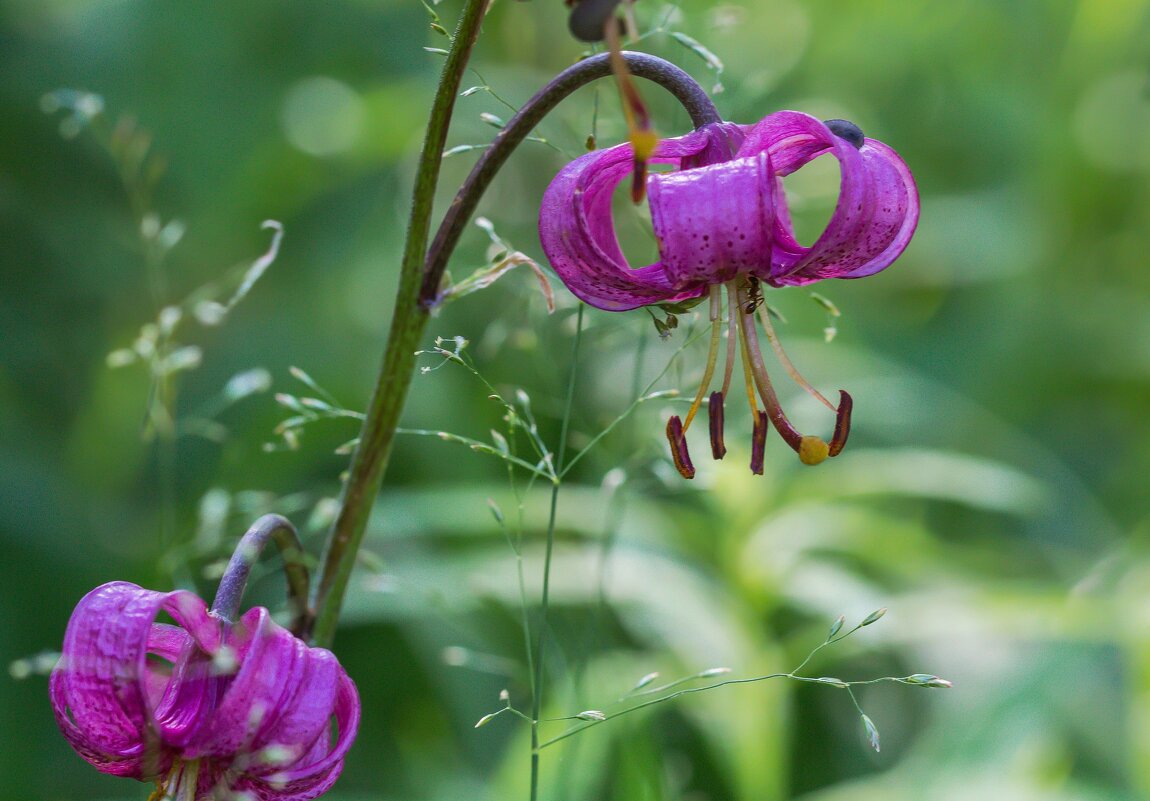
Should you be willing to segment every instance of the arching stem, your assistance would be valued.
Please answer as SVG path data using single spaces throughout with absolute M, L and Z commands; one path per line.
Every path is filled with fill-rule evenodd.
M 420 296 L 422 304 L 433 306 L 439 301 L 441 280 L 448 260 L 486 188 L 510 155 L 548 113 L 576 90 L 595 80 L 612 75 L 609 53 L 604 53 L 580 61 L 559 74 L 525 104 L 507 123 L 480 157 L 449 207 L 428 252 L 425 273 Z M 688 74 L 668 61 L 647 54 L 625 51 L 621 54 L 631 74 L 662 86 L 681 103 L 696 128 L 722 120 L 704 89 Z
M 308 621 L 308 607 L 309 577 L 299 536 L 292 523 L 280 515 L 269 514 L 258 518 L 239 541 L 221 579 L 211 610 L 212 614 L 228 623 L 234 623 L 238 617 L 241 600 L 251 571 L 269 540 L 274 542 L 282 555 L 287 583 L 288 600 L 292 613 L 291 630 L 298 635 L 305 629 Z
M 334 638 L 339 613 L 374 502 L 380 488 L 415 367 L 415 354 L 433 306 L 437 303 L 444 270 L 461 234 L 488 185 L 513 150 L 558 103 L 585 84 L 611 74 L 607 55 L 596 56 L 578 63 L 560 73 L 515 114 L 478 161 L 449 208 L 430 247 L 426 248 L 434 192 L 454 101 L 488 1 L 468 0 L 452 43 L 436 95 L 419 164 L 393 317 L 382 365 L 351 464 L 340 512 L 331 530 L 315 600 L 315 624 L 312 641 L 329 648 Z M 716 110 L 704 91 L 688 74 L 668 62 L 647 54 L 623 53 L 631 73 L 664 86 L 683 104 L 696 127 L 721 121 Z

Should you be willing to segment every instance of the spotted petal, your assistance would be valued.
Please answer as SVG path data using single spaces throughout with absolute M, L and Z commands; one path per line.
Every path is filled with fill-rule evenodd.
M 145 780 L 158 779 L 181 764 L 196 761 L 199 795 L 206 797 L 246 789 L 256 798 L 280 801 L 303 801 L 317 797 L 335 782 L 357 730 L 360 710 L 356 688 L 330 651 L 310 647 L 273 621 L 265 608 L 255 607 L 230 627 L 209 613 L 204 602 L 189 592 L 158 593 L 119 581 L 96 589 L 80 602 L 69 623 L 61 659 L 51 678 L 51 698 L 61 730 L 80 755 L 103 772 Z M 168 612 L 177 626 L 154 622 L 159 612 Z M 330 733 L 333 718 L 339 733 Z
M 127 582 L 114 582 L 97 587 L 80 601 L 69 622 L 60 661 L 50 677 L 50 696 L 57 722 L 68 741 L 80 755 L 101 772 L 144 779 L 165 772 L 171 759 L 159 748 L 151 724 L 152 697 L 163 680 L 151 676 L 147 659 L 149 652 L 168 658 L 193 639 L 152 622 L 162 610 L 204 637 L 209 644 L 214 642 L 211 630 L 203 625 L 209 621 L 205 604 L 193 594 L 183 591 L 164 593 L 149 591 Z
M 607 310 L 621 311 L 645 305 L 699 297 L 707 287 L 694 276 L 668 269 L 662 261 L 632 270 L 619 246 L 611 211 L 613 190 L 633 168 L 633 150 L 627 143 L 583 156 L 564 167 L 545 192 L 540 212 L 540 237 L 543 248 L 557 274 L 575 295 L 591 305 Z M 729 158 L 742 135 L 737 126 L 725 123 L 706 126 L 686 136 L 660 141 L 651 162 L 686 168 Z
M 737 156 L 743 158 L 766 151 L 777 174 L 774 187 L 776 216 L 773 261 L 770 283 L 777 285 L 801 285 L 828 278 L 859 278 L 884 270 L 906 249 L 917 224 L 919 212 L 917 189 L 906 163 L 890 148 L 877 140 L 865 138 L 860 149 L 839 137 L 816 118 L 798 112 L 788 111 L 774 113 L 749 129 Z M 810 248 L 797 242 L 780 180 L 825 153 L 837 158 L 840 168 L 840 189 L 838 202 L 824 232 Z

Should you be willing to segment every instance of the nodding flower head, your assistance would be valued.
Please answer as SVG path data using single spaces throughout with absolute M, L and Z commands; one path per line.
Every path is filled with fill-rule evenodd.
M 189 591 L 154 592 L 123 581 L 99 586 L 80 601 L 69 621 L 61 658 L 50 679 L 51 700 L 59 726 L 75 751 L 101 772 L 158 783 L 152 798 L 199 800 L 213 798 L 303 801 L 319 796 L 335 783 L 357 730 L 360 708 L 355 686 L 330 651 L 309 646 L 271 620 L 267 609 L 257 606 L 231 624 L 208 610 L 204 602 Z M 177 625 L 155 622 L 165 612 Z
M 673 416 L 666 429 L 675 465 L 684 478 L 695 476 L 684 436 L 702 404 L 715 373 L 724 329 L 728 343 L 721 389 L 708 398 L 713 456 L 723 458 L 723 403 L 731 384 L 737 339 L 754 423 L 751 469 L 761 474 L 768 420 L 805 464 L 816 464 L 841 452 L 849 432 L 852 398 L 841 390 L 839 404 L 832 404 L 800 376 L 779 346 L 760 287 L 800 286 L 829 278 L 860 278 L 884 270 L 904 251 L 916 227 L 919 209 L 917 191 L 908 167 L 891 148 L 862 134 L 858 127 L 841 119 L 822 122 L 806 114 L 782 110 L 749 127 L 728 122 L 710 124 L 684 136 L 660 141 L 650 161 L 670 165 L 673 170 L 649 175 L 646 189 L 660 260 L 633 269 L 619 248 L 611 212 L 614 187 L 632 170 L 632 147 L 628 143 L 580 157 L 563 169 L 547 189 L 540 212 L 540 237 L 545 254 L 566 286 L 584 302 L 607 311 L 623 311 L 654 304 L 679 303 L 708 297 L 712 331 L 710 353 L 701 386 L 684 421 Z M 840 185 L 837 205 L 822 235 L 809 248 L 797 242 L 781 179 L 822 155 L 831 155 L 839 161 Z M 781 409 L 759 349 L 756 316 L 789 375 L 837 415 L 831 441 L 798 433 Z

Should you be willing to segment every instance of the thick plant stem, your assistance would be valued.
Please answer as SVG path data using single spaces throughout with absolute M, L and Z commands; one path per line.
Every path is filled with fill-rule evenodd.
M 468 0 L 454 35 L 431 110 L 417 172 L 393 318 L 381 370 L 353 458 L 341 508 L 330 534 L 315 602 L 316 618 L 311 638 L 318 646 L 330 647 L 334 637 L 338 616 L 354 564 L 391 452 L 396 429 L 414 371 L 415 354 L 428 318 L 427 309 L 418 301 L 436 186 L 452 112 L 466 65 L 476 41 L 489 0 Z

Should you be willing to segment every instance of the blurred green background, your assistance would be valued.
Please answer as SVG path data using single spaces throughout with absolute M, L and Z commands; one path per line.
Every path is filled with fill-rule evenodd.
M 603 725 L 543 752 L 543 799 L 1041 801 L 1150 798 L 1150 236 L 1150 5 L 1140 0 L 960 0 L 948 3 L 752 0 L 739 4 L 641 2 L 636 9 L 645 49 L 676 61 L 712 88 L 724 117 L 749 123 L 780 107 L 851 119 L 899 150 L 916 174 L 923 200 L 920 230 L 901 262 L 875 278 L 816 287 L 843 311 L 832 343 L 823 342 L 827 315 L 802 289 L 770 292 L 791 356 L 824 392 L 845 386 L 856 397 L 855 434 L 842 459 L 806 469 L 773 438 L 762 479 L 746 471 L 748 415 L 729 411 L 727 460 L 712 464 L 695 445 L 699 478 L 688 484 L 672 471 L 661 430 L 674 401 L 645 402 L 582 461 L 561 490 L 546 715 L 607 706 L 651 670 L 668 679 L 723 665 L 741 677 L 794 667 L 842 613 L 852 622 L 885 605 L 887 616 L 813 662 L 810 674 L 856 679 L 927 671 L 955 681 L 949 692 L 881 684 L 858 693 L 884 744 L 874 754 L 845 692 L 779 680 L 697 694 Z M 418 0 L 251 1 L 233 4 L 124 0 L 4 0 L 0 12 L 0 460 L 0 657 L 0 798 L 144 799 L 151 788 L 94 773 L 57 733 L 35 655 L 58 649 L 73 604 L 94 585 L 119 578 L 162 589 L 179 582 L 211 595 L 219 562 L 252 518 L 270 508 L 292 516 L 316 554 L 347 457 L 333 452 L 357 432 L 347 418 L 308 424 L 292 450 L 273 429 L 292 414 L 273 394 L 315 395 L 288 371 L 298 366 L 351 410 L 365 407 L 388 322 L 415 156 L 442 58 L 422 48 L 445 46 Z M 519 481 L 521 512 L 500 461 L 437 438 L 401 438 L 336 648 L 364 698 L 363 728 L 332 799 L 526 799 L 527 728 L 509 715 L 474 730 L 505 687 L 518 707 L 529 708 L 514 555 L 487 507 L 493 497 L 523 534 L 529 596 L 536 596 L 548 493 Z M 524 268 L 433 319 L 428 336 L 465 336 L 476 367 L 507 399 L 523 388 L 553 448 L 569 373 L 575 301 L 556 283 L 558 311 L 548 316 L 536 282 Z M 704 362 L 699 346 L 675 355 L 699 321 L 688 315 L 665 343 L 642 311 L 619 315 L 587 312 L 569 445 L 584 446 L 671 362 L 657 388 L 693 393 Z M 558 0 L 494 4 L 464 86 L 491 86 L 459 100 L 450 145 L 483 145 L 495 132 L 479 115 L 503 116 L 579 55 Z M 621 139 L 617 94 L 606 84 L 571 98 L 514 157 L 479 210 L 513 246 L 542 259 L 533 226 L 546 181 L 581 149 L 596 116 L 601 144 Z M 220 326 L 182 319 L 171 336 L 189 362 L 154 394 L 147 364 L 107 365 L 166 306 L 218 281 L 225 301 L 240 270 L 268 248 L 267 218 L 286 226 L 280 257 Z M 485 386 L 450 364 L 416 377 L 404 424 L 484 439 L 507 429 Z M 813 236 L 833 203 L 834 174 L 788 180 L 801 231 Z M 117 123 L 161 176 L 150 194 L 101 143 Z M 43 96 L 61 87 L 95 92 L 105 105 L 89 130 Z M 828 415 L 781 377 L 777 385 L 802 427 L 829 432 Z M 487 262 L 488 235 L 471 228 L 451 266 L 457 279 Z M 655 87 L 643 88 L 661 133 L 680 134 L 688 121 Z M 441 181 L 441 209 L 474 161 L 474 150 L 447 159 Z M 282 589 L 271 559 L 248 598 L 279 607 Z M 623 212 L 622 235 L 635 254 L 651 250 L 640 213 Z M 718 72 L 660 28 L 690 34 L 723 61 Z M 142 213 L 166 223 L 170 251 L 140 239 Z M 175 409 L 175 433 L 155 435 L 148 408 Z M 451 29 L 460 3 L 446 0 L 435 9 Z

